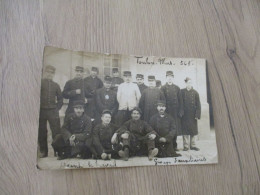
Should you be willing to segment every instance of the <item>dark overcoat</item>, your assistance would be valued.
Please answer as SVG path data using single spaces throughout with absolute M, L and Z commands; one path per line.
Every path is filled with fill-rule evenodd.
M 144 90 L 148 88 L 149 87 L 144 84 L 140 84 L 142 85 L 138 85 L 139 89 L 141 93 L 142 94 Z
M 143 119 L 148 122 L 152 116 L 158 112 L 157 110 L 157 106 L 158 100 L 165 100 L 165 97 L 163 93 L 160 89 L 156 88 L 148 88 L 144 90 L 139 103 L 139 107 L 140 107 L 143 113 Z
M 170 114 L 174 120 L 176 125 L 177 133 L 177 135 L 181 135 L 181 118 L 183 114 L 183 101 L 181 92 L 180 88 L 176 85 L 172 84 L 173 85 L 165 84 L 161 89 L 166 99 L 166 113 Z
M 197 119 L 200 119 L 201 115 L 201 105 L 199 95 L 197 91 L 193 89 L 190 89 L 189 92 L 186 88 L 181 90 L 182 94 L 183 101 L 184 107 L 184 114 L 182 118 L 182 135 L 197 135 L 198 133 L 198 128 Z

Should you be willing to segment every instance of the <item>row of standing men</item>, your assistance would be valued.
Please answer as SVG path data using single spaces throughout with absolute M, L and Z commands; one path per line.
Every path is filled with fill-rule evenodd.
M 140 74 L 135 75 L 137 83 L 132 83 L 132 76 L 130 71 L 124 71 L 124 79 L 119 77 L 119 73 L 117 68 L 113 68 L 113 77 L 105 76 L 104 84 L 98 76 L 98 68 L 92 67 L 90 76 L 83 79 L 83 75 L 84 71 L 83 67 L 77 66 L 75 69 L 75 77 L 67 82 L 62 93 L 58 84 L 52 80 L 55 73 L 55 67 L 49 65 L 45 67 L 42 81 L 41 94 L 41 104 L 39 130 L 39 139 L 40 157 L 45 157 L 48 155 L 47 138 L 47 121 L 49 122 L 52 133 L 53 140 L 55 140 L 56 135 L 60 134 L 60 122 L 58 110 L 63 106 L 63 98 L 70 100 L 65 115 L 65 124 L 69 114 L 74 113 L 73 105 L 75 101 L 84 101 L 85 113 L 91 118 L 93 127 L 101 123 L 101 118 L 104 110 L 111 110 L 112 121 L 118 128 L 131 118 L 131 113 L 134 108 L 139 106 L 142 113 L 142 119 L 148 123 L 153 115 L 157 114 L 157 101 L 165 101 L 166 107 L 166 113 L 171 116 L 176 127 L 176 132 L 172 140 L 174 150 L 177 151 L 177 144 L 176 140 L 178 135 L 183 135 L 184 146 L 184 150 L 193 149 L 198 150 L 195 144 L 195 137 L 198 133 L 197 120 L 200 118 L 201 112 L 199 96 L 198 92 L 192 88 L 192 80 L 186 77 L 185 82 L 187 87 L 181 90 L 178 86 L 173 83 L 174 75 L 172 71 L 166 71 L 166 84 L 163 86 L 156 86 L 156 81 L 154 76 L 148 76 L 148 82 L 149 86 L 144 85 L 144 76 Z M 190 134 L 190 145 L 188 140 Z

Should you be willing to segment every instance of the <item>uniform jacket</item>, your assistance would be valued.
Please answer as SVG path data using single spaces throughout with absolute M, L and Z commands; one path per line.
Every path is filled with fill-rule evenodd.
M 41 84 L 41 95 L 40 102 L 41 108 L 46 109 L 51 109 L 55 108 L 59 111 L 63 104 L 63 99 L 60 87 L 57 83 L 49 79 L 42 79 Z
M 162 137 L 166 138 L 167 142 L 172 142 L 173 137 L 176 135 L 176 126 L 174 120 L 169 114 L 165 113 L 165 116 L 163 117 L 160 116 L 159 113 L 158 113 L 151 117 L 150 122 L 149 122 L 151 126 L 155 131 L 157 134 L 157 140 Z
M 183 101 L 181 92 L 180 88 L 176 85 L 172 84 L 173 85 L 170 85 L 166 83 L 161 89 L 163 92 L 165 96 L 166 100 L 166 113 L 170 114 L 173 118 L 175 121 L 176 126 L 177 130 L 177 134 L 179 135 L 181 131 L 181 118 L 183 114 Z
M 88 116 L 84 114 L 80 117 L 76 116 L 76 114 L 75 113 L 71 113 L 66 117 L 65 118 L 64 123 L 61 130 L 63 137 L 65 142 L 68 142 L 70 137 L 74 134 L 76 138 L 76 141 L 83 142 L 85 142 L 86 139 L 91 137 L 92 124 L 91 120 Z
M 139 103 L 139 106 L 143 112 L 143 117 L 145 121 L 149 122 L 150 118 L 155 114 L 158 112 L 157 109 L 157 104 L 158 100 L 165 100 L 165 97 L 162 91 L 159 89 L 155 87 L 153 88 L 148 88 L 144 90 Z
M 181 90 L 182 94 L 183 101 L 184 105 L 184 114 L 182 118 L 182 134 L 185 135 L 197 135 L 198 133 L 198 127 L 196 118 L 200 119 L 201 115 L 201 105 L 199 95 L 197 91 L 193 89 L 190 89 L 189 92 L 186 88 Z
M 117 98 L 119 105 L 119 110 L 127 110 L 127 109 L 131 110 L 135 107 L 138 106 L 141 95 L 140 91 L 137 85 L 138 84 L 133 83 L 129 83 L 123 82 L 125 83 L 120 84 L 118 88 L 117 94 Z
M 103 88 L 97 90 L 96 93 L 96 107 L 99 114 L 100 114 L 104 111 L 103 110 L 107 109 L 111 111 L 112 111 L 113 116 L 115 114 L 118 108 L 117 95 L 115 91 L 111 89 L 107 89 L 103 87 Z

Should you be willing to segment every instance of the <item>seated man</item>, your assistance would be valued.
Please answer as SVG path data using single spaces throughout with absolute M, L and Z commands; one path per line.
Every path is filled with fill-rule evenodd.
M 111 142 L 114 143 L 116 142 L 118 137 L 123 144 L 123 150 L 119 151 L 119 156 L 124 158 L 124 160 L 128 160 L 129 156 L 129 149 L 132 156 L 137 155 L 143 155 L 148 153 L 148 157 L 150 161 L 151 160 L 158 154 L 158 150 L 155 146 L 155 141 L 156 134 L 147 122 L 140 120 L 141 116 L 141 112 L 140 108 L 136 107 L 132 109 L 131 115 L 132 119 L 124 123 L 122 127 L 113 135 Z
M 112 112 L 109 110 L 104 110 L 102 113 L 101 122 L 102 120 L 101 124 L 96 125 L 93 131 L 93 144 L 97 152 L 98 156 L 102 158 L 104 160 L 110 160 L 112 155 L 112 158 L 118 158 L 117 152 L 118 154 L 118 149 L 116 148 L 120 147 L 119 145 L 115 144 L 114 145 L 111 143 L 111 139 L 114 133 L 116 132 L 117 128 L 115 125 L 110 123 L 111 122 Z
M 57 138 L 53 144 L 54 148 L 58 148 L 59 156 L 58 160 L 60 160 L 66 158 L 70 158 L 77 157 L 78 153 L 84 159 L 86 154 L 89 149 L 95 157 L 96 153 L 92 146 L 91 132 L 92 128 L 92 123 L 90 117 L 84 114 L 84 101 L 78 100 L 79 101 L 75 101 L 73 105 L 74 113 L 70 113 L 65 119 L 64 123 L 61 130 L 61 137 L 64 139 L 59 139 Z
M 172 117 L 166 113 L 165 112 L 166 108 L 166 104 L 164 100 L 159 100 L 157 104 L 157 107 L 158 113 L 151 117 L 150 122 L 151 127 L 156 131 L 157 135 L 155 142 L 156 142 L 156 147 L 160 148 L 159 149 L 158 157 L 177 157 L 182 155 L 178 154 L 174 151 L 173 144 L 173 138 L 176 134 L 176 126 Z

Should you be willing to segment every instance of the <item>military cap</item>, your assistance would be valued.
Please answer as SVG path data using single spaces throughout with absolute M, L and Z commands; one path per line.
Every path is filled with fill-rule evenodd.
M 131 76 L 131 71 L 124 71 L 123 74 L 125 76 Z
M 46 71 L 50 72 L 55 73 L 56 68 L 55 67 L 51 65 L 47 65 L 45 68 L 45 72 Z
M 173 71 L 167 71 L 166 74 L 166 76 L 174 76 Z
M 104 79 L 105 82 L 112 82 L 112 78 L 110 76 L 106 75 Z
M 162 106 L 166 106 L 166 101 L 164 100 L 158 100 L 157 102 L 157 106 L 161 105 Z
M 118 68 L 113 68 L 112 71 L 114 73 L 119 72 Z
M 161 81 L 160 80 L 156 80 L 156 85 L 157 87 L 161 86 Z
M 149 76 L 148 77 L 148 81 L 154 81 L 155 80 L 155 76 L 151 75 Z
M 85 104 L 83 100 L 77 100 L 73 102 L 73 107 L 80 107 L 80 106 L 84 107 Z
M 102 115 L 105 114 L 110 114 L 112 117 L 112 112 L 110 110 L 106 109 L 104 111 L 103 109 Z
M 131 114 L 133 111 L 138 111 L 141 115 L 142 113 L 142 112 L 140 108 L 138 107 L 134 107 L 132 111 L 131 110 Z
M 96 67 L 92 67 L 91 70 L 97 72 L 98 74 L 99 70 L 97 67 Z
M 144 75 L 142 74 L 138 74 L 137 73 L 136 78 L 139 78 L 144 79 Z
M 187 83 L 190 79 L 191 81 L 191 78 L 187 77 L 186 77 L 184 81 Z
M 83 72 L 84 70 L 85 69 L 81 66 L 76 66 L 75 69 L 75 71 L 79 71 Z

